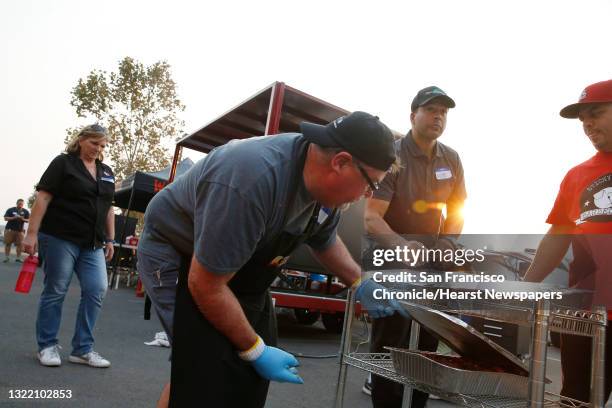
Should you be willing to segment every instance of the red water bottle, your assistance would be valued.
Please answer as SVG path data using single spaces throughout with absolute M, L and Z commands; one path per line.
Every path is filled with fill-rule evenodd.
M 137 297 L 144 297 L 144 289 L 142 283 L 142 281 L 138 278 L 136 287 L 135 292 Z
M 24 260 L 19 276 L 16 283 L 15 290 L 17 292 L 29 294 L 32 284 L 38 264 L 38 257 L 31 255 Z

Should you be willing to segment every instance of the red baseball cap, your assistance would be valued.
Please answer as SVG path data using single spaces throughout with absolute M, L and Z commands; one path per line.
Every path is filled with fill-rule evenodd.
M 565 118 L 577 118 L 581 107 L 588 104 L 607 103 L 612 103 L 612 80 L 607 80 L 590 85 L 585 88 L 580 95 L 578 103 L 575 103 L 567 106 L 560 111 L 560 115 Z

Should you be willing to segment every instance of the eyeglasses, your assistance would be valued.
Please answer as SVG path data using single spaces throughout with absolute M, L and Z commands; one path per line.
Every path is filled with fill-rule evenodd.
M 358 169 L 367 183 L 371 192 L 378 190 L 380 186 L 378 182 L 374 182 L 369 176 L 365 170 L 359 163 L 359 162 L 354 161 L 355 164 Z

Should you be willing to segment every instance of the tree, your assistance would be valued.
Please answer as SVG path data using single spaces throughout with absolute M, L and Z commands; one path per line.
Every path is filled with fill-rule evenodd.
M 171 76 L 170 65 L 163 60 L 147 67 L 127 56 L 119 62 L 118 71 L 109 73 L 99 70 L 92 70 L 85 79 L 80 79 L 71 92 L 71 104 L 79 117 L 92 118 L 109 129 L 110 137 L 105 154 L 113 163 L 113 169 L 117 178 L 122 179 L 136 171 L 155 171 L 169 165 L 170 154 L 163 143 L 175 139 L 181 134 L 184 122 L 176 115 L 185 108 L 177 96 L 176 85 Z M 73 138 L 77 129 L 68 129 L 66 142 Z
M 32 208 L 37 195 L 36 185 L 34 185 L 34 187 L 33 191 L 27 200 L 27 208 Z

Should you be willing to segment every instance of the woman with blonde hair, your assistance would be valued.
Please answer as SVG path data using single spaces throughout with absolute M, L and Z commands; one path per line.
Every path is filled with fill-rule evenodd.
M 93 330 L 101 309 L 107 286 L 106 261 L 113 257 L 114 213 L 111 206 L 114 194 L 114 176 L 111 168 L 102 163 L 102 152 L 108 141 L 108 132 L 104 127 L 95 124 L 83 128 L 67 146 L 66 151 L 53 159 L 36 186 L 38 192 L 33 206 L 27 233 L 23 243 L 25 251 L 31 255 L 39 251 L 44 261 L 44 284 L 40 299 L 36 324 L 39 362 L 45 366 L 61 366 L 57 335 L 60 327 L 63 302 L 74 272 L 78 277 L 82 291 L 69 361 L 100 368 L 109 367 L 111 363 L 93 350 L 94 341 Z

